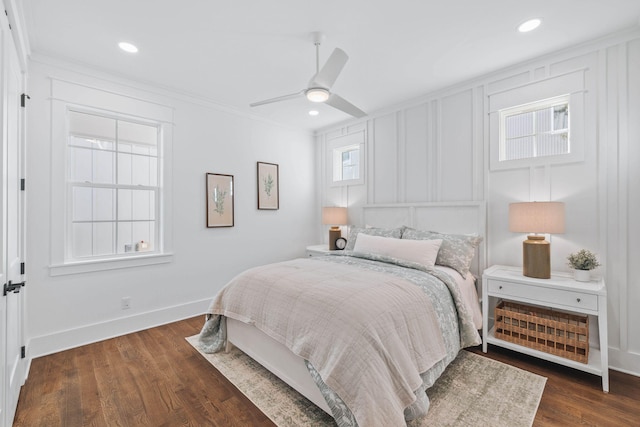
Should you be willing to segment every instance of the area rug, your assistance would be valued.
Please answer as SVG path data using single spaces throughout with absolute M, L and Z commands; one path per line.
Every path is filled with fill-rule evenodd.
M 408 427 L 439 426 L 472 426 L 515 427 L 532 425 L 547 378 L 462 350 L 434 386 L 427 391 L 431 404 L 427 416 L 409 423 Z M 198 348 L 196 335 L 185 339 L 278 426 L 336 426 L 332 418 L 237 348 L 228 353 L 205 354 Z

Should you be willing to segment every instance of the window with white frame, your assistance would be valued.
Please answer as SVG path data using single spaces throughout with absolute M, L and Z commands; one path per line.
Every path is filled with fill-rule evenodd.
M 326 162 L 330 168 L 329 175 L 331 179 L 331 185 L 336 186 L 360 184 L 364 183 L 362 164 L 364 153 L 364 147 L 365 135 L 363 130 L 356 132 L 331 138 L 327 141 L 328 155 L 329 162 Z
M 360 178 L 360 147 L 358 144 L 337 148 L 333 150 L 334 160 L 334 176 L 333 180 L 335 181 L 356 180 Z
M 547 156 L 570 154 L 571 148 L 570 143 L 569 94 L 549 99 L 534 102 L 516 107 L 499 110 L 500 122 L 500 140 L 499 161 L 507 161 L 536 158 Z
M 67 261 L 73 261 L 118 256 L 131 256 L 141 252 L 157 252 L 159 240 L 159 206 L 160 196 L 158 157 L 160 138 L 160 129 L 158 123 L 139 122 L 91 112 L 68 110 L 67 166 Z
M 151 94 L 144 98 L 138 97 L 128 89 L 116 85 L 108 89 L 51 78 L 51 121 L 50 246 L 49 275 L 56 276 L 167 263 L 173 261 L 172 246 L 172 161 L 173 109 L 164 97 Z
M 489 130 L 489 170 L 502 170 L 571 163 L 584 161 L 586 143 L 596 133 L 593 128 L 595 121 L 585 119 L 595 111 L 589 108 L 586 95 L 590 89 L 595 90 L 592 79 L 585 78 L 588 72 L 587 68 L 538 79 L 509 88 L 503 88 L 488 94 Z

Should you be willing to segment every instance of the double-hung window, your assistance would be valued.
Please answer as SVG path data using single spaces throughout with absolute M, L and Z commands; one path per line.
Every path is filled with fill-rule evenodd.
M 172 262 L 172 246 L 172 162 L 173 109 L 161 96 L 148 94 L 148 99 L 127 93 L 127 88 L 115 87 L 109 90 L 51 78 L 51 133 L 52 137 L 50 198 L 51 246 L 50 275 L 55 276 L 142 266 Z
M 161 132 L 159 124 L 70 109 L 67 114 L 68 124 L 67 151 L 67 227 L 66 261 L 76 261 L 114 257 L 128 257 L 146 253 L 153 253 L 158 250 L 159 238 L 160 203 L 159 150 Z

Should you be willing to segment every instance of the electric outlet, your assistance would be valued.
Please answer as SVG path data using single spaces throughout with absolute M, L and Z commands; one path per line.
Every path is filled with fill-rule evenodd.
M 123 297 L 121 301 L 121 309 L 123 310 L 130 309 L 131 307 L 131 297 Z

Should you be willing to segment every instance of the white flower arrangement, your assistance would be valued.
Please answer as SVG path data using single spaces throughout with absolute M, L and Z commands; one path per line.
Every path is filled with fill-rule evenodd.
M 585 249 L 582 249 L 577 252 L 570 254 L 567 258 L 569 267 L 576 270 L 591 270 L 596 268 L 601 265 L 598 261 L 596 255 L 590 251 Z

